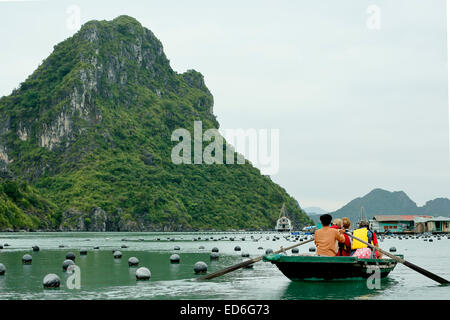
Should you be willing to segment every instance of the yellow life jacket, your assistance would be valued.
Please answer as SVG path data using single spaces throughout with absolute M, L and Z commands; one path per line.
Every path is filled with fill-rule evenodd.
M 368 229 L 366 228 L 361 228 L 353 231 L 353 235 L 358 238 L 366 242 L 369 242 L 368 235 Z M 352 250 L 358 249 L 360 248 L 364 248 L 368 247 L 367 245 L 355 239 L 352 239 Z

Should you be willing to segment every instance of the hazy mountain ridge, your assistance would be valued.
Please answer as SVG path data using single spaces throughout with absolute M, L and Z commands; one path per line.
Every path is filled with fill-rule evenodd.
M 446 198 L 436 198 L 438 199 L 428 201 L 424 206 L 420 207 L 413 201 L 409 197 L 404 191 L 396 191 L 392 192 L 381 189 L 375 189 L 362 197 L 356 198 L 345 205 L 341 208 L 335 211 L 329 213 L 334 217 L 349 217 L 354 222 L 359 221 L 360 217 L 361 207 L 364 207 L 364 213 L 367 219 L 371 219 L 374 215 L 420 215 L 443 216 L 450 216 L 450 200 Z

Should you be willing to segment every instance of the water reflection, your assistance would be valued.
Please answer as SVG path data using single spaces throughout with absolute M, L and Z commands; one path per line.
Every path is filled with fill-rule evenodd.
M 347 281 L 292 281 L 288 284 L 280 298 L 284 300 L 299 299 L 297 300 L 308 299 L 312 300 L 321 299 L 339 299 L 343 300 L 352 299 L 377 299 L 377 296 L 383 295 L 383 292 L 390 289 L 398 283 L 396 280 L 388 278 L 381 280 L 381 289 L 369 289 L 367 286 L 366 281 L 351 280 Z

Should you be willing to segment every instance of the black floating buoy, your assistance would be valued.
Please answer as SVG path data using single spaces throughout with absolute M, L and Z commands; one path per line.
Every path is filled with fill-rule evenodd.
M 139 280 L 149 280 L 151 276 L 151 273 L 149 269 L 145 267 L 141 267 L 136 270 L 136 279 Z
M 121 245 L 121 248 L 128 248 L 128 246 L 124 244 L 125 245 Z
M 4 275 L 6 271 L 6 270 L 5 266 L 1 263 L 0 264 L 0 275 Z
M 310 247 L 309 250 L 309 252 L 315 252 L 316 250 L 316 248 L 314 247 Z
M 396 252 L 396 248 L 394 247 L 392 247 L 388 250 L 391 252 Z
M 202 273 L 206 273 L 207 271 L 207 264 L 205 262 L 201 261 L 197 262 L 196 262 L 194 266 L 194 272 L 197 274 Z
M 262 247 L 258 247 L 258 250 L 263 250 L 265 248 Z
M 44 288 L 56 288 L 60 287 L 60 278 L 55 274 L 47 274 L 44 278 L 43 280 L 43 284 Z
M 128 264 L 130 267 L 133 266 L 137 266 L 139 264 L 139 260 L 135 257 L 130 257 L 128 260 Z
M 96 246 L 92 249 L 99 249 L 99 246 Z
M 433 242 L 433 239 L 429 239 L 429 242 Z
M 175 250 L 180 250 L 180 247 L 179 246 L 175 246 L 174 249 Z
M 211 252 L 210 257 L 211 260 L 215 260 L 219 259 L 219 253 L 217 252 Z
M 299 249 L 298 248 L 294 248 L 290 251 L 295 254 L 299 253 Z
M 74 261 L 75 259 L 75 254 L 71 252 L 68 252 L 66 255 L 66 259 L 69 259 Z
M 64 260 L 62 265 L 63 271 L 67 271 L 67 268 L 71 265 L 75 265 L 74 261 L 70 259 L 65 259 L 67 260 Z
M 87 251 L 89 251 L 85 248 L 81 248 L 83 249 L 80 249 L 80 255 L 87 255 Z
M 24 264 L 31 264 L 32 262 L 32 256 L 28 254 L 25 254 L 22 258 L 23 265 Z
M 212 248 L 212 252 L 219 252 L 219 249 L 217 247 L 213 247 L 215 248 Z
M 237 245 L 234 249 L 234 251 L 241 251 L 241 248 L 238 246 Z
M 116 250 L 113 254 L 114 258 L 118 259 L 122 257 L 122 253 L 121 252 L 117 250 L 117 252 Z
M 7 243 L 6 243 L 2 246 L 6 247 L 11 246 Z
M 203 246 L 199 246 L 199 249 L 205 249 L 205 247 Z
M 245 252 L 244 251 L 241 255 L 241 257 L 249 257 L 250 256 L 249 253 Z
M 172 254 L 169 259 L 170 259 L 170 262 L 173 263 L 179 263 L 180 261 L 180 256 L 177 254 Z
M 36 252 L 40 250 L 39 246 L 35 245 L 31 248 L 34 249 L 32 250 Z
M 59 248 L 64 248 L 64 245 L 61 244 L 60 246 L 59 244 Z
M 265 253 L 267 254 L 265 255 L 273 253 L 273 250 L 269 248 L 267 249 L 266 249 Z

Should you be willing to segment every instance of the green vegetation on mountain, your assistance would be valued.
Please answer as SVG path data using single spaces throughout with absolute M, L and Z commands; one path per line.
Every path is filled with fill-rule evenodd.
M 193 134 L 194 121 L 202 121 L 203 130 L 220 127 L 213 113 L 213 97 L 206 86 L 202 74 L 193 70 L 180 74 L 172 70 L 159 40 L 136 20 L 127 16 L 121 16 L 111 21 L 91 21 L 85 24 L 79 32 L 54 47 L 54 51 L 20 87 L 0 100 L 0 170 L 10 181 L 25 180 L 31 187 L 23 189 L 25 200 L 28 194 L 41 196 L 27 209 L 5 197 L 5 208 L 19 208 L 16 218 L 4 219 L 3 210 L 0 217 L 6 227 L 33 229 L 90 230 L 95 231 L 118 230 L 136 231 L 141 230 L 256 229 L 273 229 L 281 207 L 285 202 L 290 217 L 298 228 L 311 223 L 294 199 L 282 188 L 263 175 L 249 163 L 224 165 L 216 164 L 174 165 L 171 160 L 171 150 L 178 143 L 171 141 L 171 133 L 178 128 L 185 128 Z
M 51 227 L 54 223 L 51 216 L 56 213 L 56 209 L 55 205 L 42 198 L 34 188 L 30 187 L 27 183 L 1 179 L 0 182 L 0 230 L 14 230 L 14 228 L 25 229 L 45 229 Z

